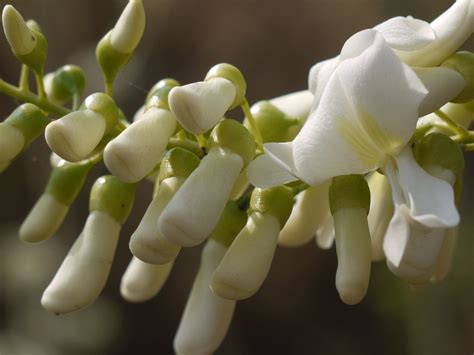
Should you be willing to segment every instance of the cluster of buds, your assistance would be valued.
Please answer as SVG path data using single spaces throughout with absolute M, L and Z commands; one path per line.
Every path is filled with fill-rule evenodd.
M 11 5 L 4 6 L 2 19 L 4 31 L 13 53 L 23 65 L 19 87 L 0 81 L 0 91 L 24 102 L 0 126 L 0 172 L 4 169 L 42 133 L 52 151 L 52 170 L 45 190 L 19 229 L 20 239 L 33 244 L 53 237 L 83 186 L 91 169 L 103 160 L 111 174 L 98 178 L 90 191 L 90 212 L 82 231 L 40 300 L 45 310 L 62 314 L 82 309 L 96 300 L 107 281 L 122 226 L 132 210 L 137 184 L 150 180 L 156 186 L 150 203 L 129 244 L 133 256 L 121 282 L 120 293 L 129 302 L 144 302 L 155 296 L 164 285 L 181 248 L 204 244 L 200 265 L 173 343 L 178 354 L 210 354 L 218 348 L 227 332 L 237 301 L 251 297 L 259 290 L 269 272 L 277 245 L 296 248 L 314 240 L 326 250 L 335 242 L 338 264 L 334 282 L 344 304 L 359 304 L 369 288 L 371 263 L 384 260 L 393 273 L 414 286 L 443 280 L 450 266 L 459 220 L 458 206 L 463 183 L 464 151 L 474 151 L 474 132 L 468 129 L 474 117 L 474 54 L 456 51 L 474 31 L 474 3 L 470 0 L 459 0 L 431 24 L 409 17 L 397 17 L 352 36 L 335 58 L 317 64 L 309 71 L 309 89 L 249 105 L 246 96 L 246 82 L 240 70 L 229 64 L 218 64 L 210 69 L 203 81 L 184 85 L 173 79 L 163 79 L 151 88 L 144 103 L 130 123 L 113 98 L 113 81 L 133 54 L 145 29 L 145 12 L 141 0 L 130 0 L 115 26 L 97 43 L 96 56 L 104 77 L 105 90 L 82 98 L 86 80 L 81 68 L 70 64 L 44 76 L 47 42 L 37 23 L 25 20 Z M 245 117 L 242 121 L 225 117 L 228 111 L 240 107 Z M 37 80 L 37 95 L 30 90 L 28 80 L 31 69 Z

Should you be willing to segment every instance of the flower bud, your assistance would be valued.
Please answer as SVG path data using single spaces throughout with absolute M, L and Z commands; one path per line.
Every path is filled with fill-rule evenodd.
M 322 225 L 316 232 L 316 243 L 318 247 L 325 250 L 329 250 L 333 245 L 335 238 L 334 220 L 330 212 L 329 212 L 324 221 Z
M 469 52 L 465 51 L 461 51 L 454 54 L 442 63 L 441 66 L 444 67 L 449 68 L 457 72 L 464 78 L 465 82 L 464 89 L 450 102 L 457 103 L 466 103 L 474 99 L 474 53 Z
M 46 127 L 45 136 L 47 142 L 50 148 L 57 154 L 67 161 L 76 162 L 85 159 L 90 155 L 100 142 L 106 133 L 110 132 L 117 122 L 118 116 L 118 110 L 112 98 L 107 95 L 100 93 L 96 93 L 87 97 L 80 110 L 72 112 L 51 123 Z
M 334 221 L 338 266 L 336 274 L 336 287 L 343 302 L 349 305 L 357 304 L 363 299 L 367 291 L 370 276 L 371 262 L 371 242 L 367 219 L 370 203 L 370 190 L 364 178 L 359 175 L 347 175 L 333 178 L 329 193 L 330 207 Z
M 76 95 L 80 96 L 84 90 L 85 86 L 85 76 L 83 71 L 79 66 L 73 65 L 66 65 L 49 74 L 44 77 L 45 89 L 49 99 L 58 103 L 65 103 L 71 100 L 75 94 Z
M 229 199 L 233 201 L 235 201 L 242 197 L 243 195 L 247 190 L 250 184 L 245 170 L 241 172 L 241 173 L 237 179 L 232 189 Z
M 303 91 L 295 92 L 271 99 L 270 101 L 272 105 L 273 105 L 290 117 L 296 117 L 305 120 L 308 116 L 312 105 L 314 100 L 314 97 L 308 89 Z
M 232 243 L 235 238 L 245 225 L 247 218 L 247 214 L 245 211 L 241 211 L 237 203 L 233 201 L 229 201 L 226 206 L 215 228 L 212 232 L 209 238 L 214 239 L 221 244 L 228 248 Z
M 166 281 L 169 275 L 173 265 L 173 261 L 162 265 L 155 265 L 146 263 L 135 257 L 133 257 L 128 266 L 121 280 L 120 288 L 120 292 L 123 298 L 129 302 L 138 303 L 148 301 L 158 294 Z
M 215 294 L 222 298 L 238 300 L 248 298 L 257 292 L 266 278 L 270 269 L 277 243 L 279 232 L 291 213 L 291 208 L 293 201 L 293 195 L 290 188 L 283 186 L 278 186 L 267 190 L 255 189 L 252 194 L 250 212 L 246 226 L 240 232 L 232 243 L 213 275 L 211 282 L 211 288 Z
M 170 91 L 175 87 L 180 86 L 180 83 L 174 79 L 167 78 L 161 80 L 154 85 L 149 91 L 147 95 L 145 108 L 147 109 L 151 107 L 161 108 L 170 111 L 168 100 Z
M 212 354 L 219 346 L 222 342 L 229 328 L 236 303 L 235 301 L 222 299 L 214 294 L 209 288 L 209 284 L 213 273 L 226 252 L 226 247 L 222 244 L 211 238 L 207 243 L 203 250 L 201 258 L 201 263 L 194 282 L 182 317 L 174 340 L 174 347 L 176 354 L 183 355 L 206 354 Z

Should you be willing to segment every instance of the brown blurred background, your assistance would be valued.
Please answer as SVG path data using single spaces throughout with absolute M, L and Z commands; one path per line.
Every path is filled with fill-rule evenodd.
M 444 282 L 415 293 L 404 283 L 388 272 L 384 263 L 374 264 L 370 287 L 366 299 L 358 306 L 346 306 L 339 300 L 334 284 L 336 257 L 334 248 L 329 251 L 319 250 L 314 243 L 298 249 L 278 249 L 269 277 L 257 295 L 238 304 L 234 320 L 227 337 L 217 354 L 225 355 L 284 354 L 369 354 L 452 355 L 471 354 L 474 350 L 473 204 L 474 200 L 473 172 L 474 161 L 471 155 L 467 161 L 459 241 L 451 274 Z M 355 32 L 375 25 L 392 16 L 409 15 L 430 21 L 450 6 L 453 0 L 296 0 L 290 1 L 272 0 L 200 0 L 144 0 L 147 16 L 145 35 L 133 58 L 116 83 L 117 101 L 129 117 L 142 105 L 147 90 L 162 77 L 173 77 L 183 83 L 201 80 L 212 65 L 221 62 L 229 62 L 239 67 L 247 79 L 249 101 L 253 102 L 306 88 L 308 70 L 314 63 L 337 54 L 346 39 Z M 159 295 L 151 301 L 136 305 L 126 303 L 119 295 L 120 279 L 131 256 L 128 247 L 128 238 L 136 227 L 151 197 L 152 185 L 142 184 L 133 213 L 124 227 L 109 281 L 99 301 L 84 311 L 59 317 L 49 314 L 40 307 L 40 297 L 82 226 L 87 215 L 88 191 L 95 178 L 106 171 L 103 167 L 95 170 L 59 232 L 52 240 L 38 245 L 23 245 L 16 236 L 18 226 L 41 193 L 49 173 L 49 152 L 43 139 L 39 140 L 0 177 L 0 354 L 39 355 L 72 354 L 172 354 L 172 342 L 198 263 L 201 247 L 183 250 L 167 283 Z M 72 63 L 83 66 L 88 78 L 86 94 L 102 89 L 101 77 L 94 56 L 95 44 L 114 24 L 126 2 L 122 0 L 112 1 L 10 0 L 25 17 L 37 20 L 49 41 L 48 72 L 62 65 Z M 17 83 L 20 67 L 10 51 L 4 36 L 0 35 L 0 78 Z M 0 95 L 0 115 L 5 118 L 15 107 L 14 100 Z M 473 50 L 472 40 L 465 48 Z

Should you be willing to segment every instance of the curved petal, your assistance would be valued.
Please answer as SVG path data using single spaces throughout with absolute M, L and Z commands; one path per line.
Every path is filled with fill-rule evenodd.
M 314 98 L 311 92 L 307 90 L 303 90 L 278 97 L 270 100 L 272 104 L 289 116 L 293 117 L 306 118 L 309 114 Z
M 314 65 L 310 70 L 308 77 L 308 83 L 309 91 L 314 95 L 314 99 L 312 105 L 311 112 L 315 110 L 319 104 L 322 94 L 331 76 L 336 69 L 340 62 L 339 56 L 338 56 L 331 59 L 325 60 Z
M 309 184 L 314 185 L 338 175 L 366 173 L 379 167 L 385 162 L 387 155 L 395 154 L 403 147 L 413 134 L 418 116 L 418 107 L 428 92 L 410 68 L 402 63 L 376 30 L 365 30 L 351 37 L 345 45 L 341 53 L 341 58 L 345 58 L 332 76 L 322 96 L 318 109 L 311 114 L 301 131 L 293 142 L 293 154 L 297 175 Z
M 373 28 L 379 31 L 390 46 L 395 49 L 411 51 L 423 48 L 435 40 L 436 36 L 429 23 L 412 17 L 411 16 L 405 17 L 400 16 L 389 19 Z
M 267 188 L 284 184 L 298 180 L 295 176 L 291 175 L 287 170 L 282 168 L 269 154 L 264 154 L 252 161 L 247 168 L 246 173 L 251 184 L 257 187 L 266 189 Z

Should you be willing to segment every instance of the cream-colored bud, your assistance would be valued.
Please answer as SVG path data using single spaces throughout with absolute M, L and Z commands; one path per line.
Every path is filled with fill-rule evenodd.
M 333 217 L 329 211 L 322 225 L 316 232 L 316 243 L 319 248 L 327 250 L 331 248 L 334 242 L 335 238 L 334 222 Z
M 99 211 L 93 211 L 89 215 L 83 230 L 66 257 L 52 281 L 44 292 L 41 301 L 42 306 L 48 311 L 58 314 L 67 313 L 81 309 L 93 303 L 101 292 L 108 278 L 116 247 L 120 230 L 120 224 L 106 213 Z
M 169 94 L 169 105 L 172 112 L 180 124 L 188 131 L 194 134 L 201 134 L 213 128 L 223 117 L 226 111 L 230 108 L 234 101 L 236 96 L 237 90 L 234 84 L 229 80 L 220 77 L 216 77 L 202 82 L 198 82 L 178 87 L 174 87 Z
M 219 346 L 222 342 L 229 328 L 236 303 L 235 301 L 222 299 L 211 292 L 209 285 L 212 275 L 227 250 L 223 245 L 210 238 L 202 252 L 201 263 L 197 274 L 182 317 L 174 340 L 174 348 L 177 355 L 197 355 L 212 354 Z
M 133 257 L 128 266 L 121 280 L 120 291 L 123 298 L 128 301 L 134 303 L 144 302 L 152 298 L 159 293 L 167 279 L 173 266 L 173 262 L 161 265 L 155 265 L 146 263 L 135 257 Z
M 123 181 L 128 182 L 136 182 L 142 179 L 150 173 L 160 161 L 164 153 L 169 140 L 176 128 L 176 121 L 172 114 L 166 110 L 155 108 L 151 108 L 144 113 L 143 118 L 133 123 L 114 139 L 108 143 L 104 151 L 104 162 L 111 173 Z
M 110 42 L 112 47 L 119 52 L 126 54 L 132 53 L 139 43 L 142 37 L 145 27 L 145 13 L 142 0 L 129 0 L 128 3 L 110 34 Z
M 7 123 L 3 122 L 0 125 L 0 164 L 4 164 L 8 163 L 13 159 L 23 150 L 25 142 L 25 138 L 21 131 L 17 128 Z
M 18 55 L 26 55 L 32 52 L 36 45 L 36 39 L 32 32 L 27 25 L 20 13 L 11 5 L 6 5 L 3 10 L 2 15 L 3 28 L 7 39 L 13 52 Z
M 46 128 L 45 133 L 45 137 L 48 145 L 54 152 L 64 159 L 71 162 L 76 162 L 84 159 L 93 151 L 104 135 L 106 128 L 106 121 L 104 117 L 98 113 L 88 109 L 72 112 L 55 121 L 51 122 Z
M 33 243 L 49 239 L 50 237 L 54 235 L 62 223 L 68 211 L 68 206 L 60 202 L 49 193 L 44 193 L 38 200 L 22 224 L 19 231 L 19 235 L 22 241 Z
M 271 103 L 286 114 L 291 117 L 295 117 L 304 118 L 308 117 L 314 98 L 314 97 L 309 90 L 303 90 L 305 91 L 300 91 L 281 96 L 270 100 Z

